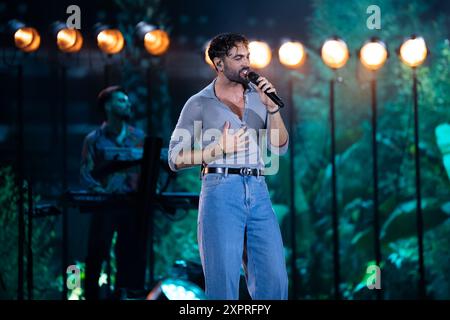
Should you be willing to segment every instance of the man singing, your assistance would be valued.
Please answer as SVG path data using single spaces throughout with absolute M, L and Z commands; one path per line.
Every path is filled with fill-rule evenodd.
M 183 108 L 169 145 L 169 165 L 173 171 L 202 164 L 202 182 L 198 218 L 198 243 L 205 280 L 206 294 L 209 299 L 239 299 L 240 265 L 244 267 L 248 289 L 252 299 L 287 299 L 288 283 L 280 228 L 272 206 L 264 175 L 264 163 L 261 153 L 264 140 L 273 154 L 285 154 L 288 147 L 288 134 L 278 107 L 264 92 L 277 92 L 265 77 L 259 77 L 257 86 L 249 82 L 247 78 L 250 69 L 248 41 L 244 36 L 232 33 L 217 35 L 210 43 L 208 54 L 217 72 L 217 76 L 212 83 L 189 99 Z M 260 139 L 264 128 L 268 130 L 267 140 Z

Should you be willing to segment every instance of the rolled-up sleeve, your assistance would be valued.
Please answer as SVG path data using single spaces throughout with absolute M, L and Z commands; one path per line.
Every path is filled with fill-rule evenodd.
M 278 147 L 273 145 L 271 141 L 270 126 L 270 118 L 271 117 L 267 116 L 267 145 L 270 152 L 279 155 L 283 155 L 287 152 L 289 144 L 289 135 L 287 136 L 287 140 L 283 145 L 279 146 Z
M 179 171 L 175 165 L 176 159 L 181 150 L 190 149 L 188 150 L 193 150 L 196 136 L 202 132 L 195 132 L 194 127 L 195 122 L 199 121 L 201 125 L 202 117 L 200 97 L 194 96 L 187 101 L 182 110 L 170 140 L 168 154 L 168 164 L 172 171 Z

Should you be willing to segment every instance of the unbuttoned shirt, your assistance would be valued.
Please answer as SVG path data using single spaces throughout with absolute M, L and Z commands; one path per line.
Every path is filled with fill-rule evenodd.
M 179 171 L 175 166 L 175 159 L 181 150 L 203 149 L 220 137 L 226 120 L 230 122 L 230 133 L 245 126 L 249 131 L 249 150 L 224 155 L 220 158 L 207 164 L 208 167 L 219 167 L 240 168 L 245 167 L 263 169 L 265 165 L 264 160 L 267 153 L 267 148 L 276 155 L 282 155 L 286 153 L 289 141 L 285 142 L 282 146 L 276 147 L 271 144 L 270 135 L 267 129 L 270 128 L 270 119 L 266 107 L 262 102 L 255 86 L 249 82 L 244 91 L 244 111 L 242 120 L 225 104 L 218 99 L 214 89 L 215 79 L 212 83 L 190 98 L 184 105 L 170 140 L 168 154 L 169 167 L 174 171 Z

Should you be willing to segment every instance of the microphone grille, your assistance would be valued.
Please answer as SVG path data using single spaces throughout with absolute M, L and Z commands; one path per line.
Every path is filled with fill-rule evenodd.
M 248 74 L 248 78 L 251 82 L 256 83 L 256 82 L 259 77 L 259 76 L 256 72 L 250 71 Z

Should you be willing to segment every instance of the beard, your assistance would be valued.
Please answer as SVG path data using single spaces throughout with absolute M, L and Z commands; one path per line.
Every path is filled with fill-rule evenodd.
M 228 68 L 227 69 L 226 65 L 223 72 L 227 79 L 230 81 L 242 84 L 246 86 L 247 84 L 248 86 L 249 81 L 246 77 L 242 77 L 241 74 L 241 72 L 245 70 L 249 70 L 249 68 L 243 68 L 237 71 L 232 70 Z
M 121 120 L 127 121 L 131 119 L 131 110 L 119 110 L 115 109 L 113 113 L 115 117 Z

